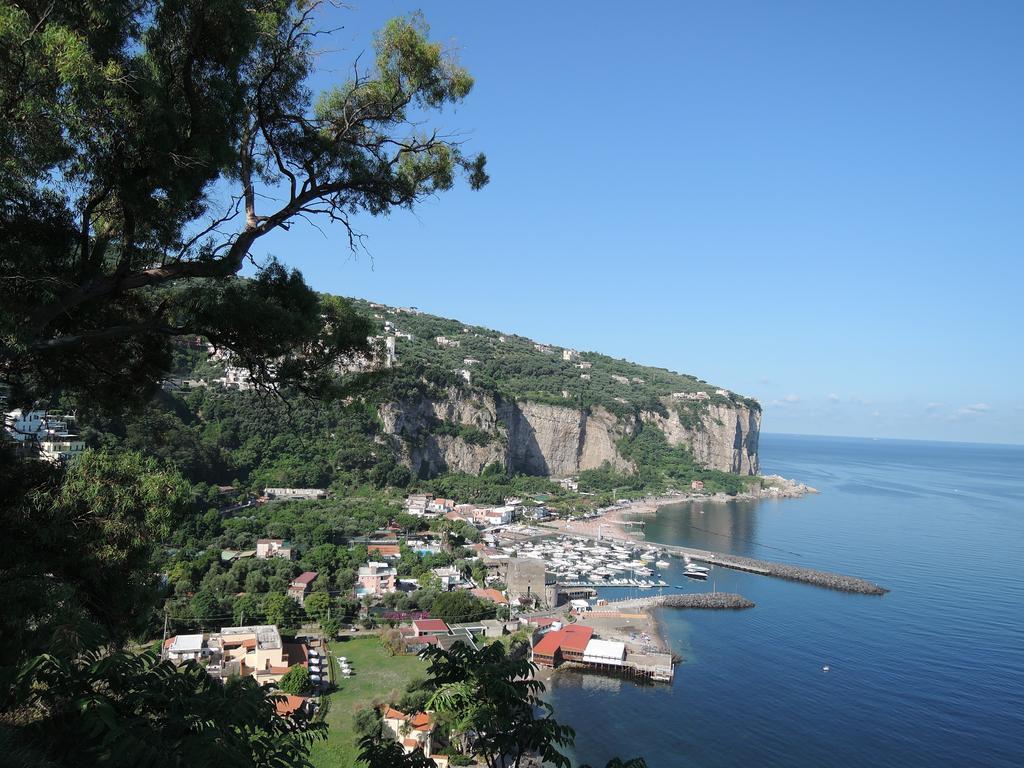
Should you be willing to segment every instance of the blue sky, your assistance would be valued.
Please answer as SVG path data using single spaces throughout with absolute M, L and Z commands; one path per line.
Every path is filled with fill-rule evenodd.
M 316 289 L 403 305 L 555 343 L 687 372 L 762 400 L 765 431 L 996 442 L 1024 442 L 1024 365 L 1020 338 L 1024 232 L 1023 3 L 865 2 L 548 3 L 406 2 L 384 0 L 330 12 L 327 24 L 343 24 L 322 58 L 317 87 L 342 78 L 358 52 L 368 61 L 372 33 L 389 17 L 422 9 L 437 39 L 453 46 L 478 83 L 464 105 L 440 115 L 434 124 L 463 133 L 469 151 L 487 152 L 492 183 L 481 192 L 453 191 L 411 212 L 358 220 L 371 255 L 350 256 L 341 231 L 298 227 L 259 246 L 302 270 Z

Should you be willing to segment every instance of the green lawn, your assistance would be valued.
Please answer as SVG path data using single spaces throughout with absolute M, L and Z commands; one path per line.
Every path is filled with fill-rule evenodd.
M 351 768 L 356 765 L 357 748 L 353 725 L 354 713 L 362 707 L 399 698 L 410 680 L 425 675 L 425 663 L 416 656 L 388 656 L 376 636 L 331 642 L 332 679 L 337 683 L 339 690 L 329 695 L 330 707 L 325 719 L 329 727 L 328 740 L 315 742 L 311 750 L 311 761 L 318 768 Z M 347 656 L 354 672 L 353 677 L 346 679 L 339 675 L 336 656 Z

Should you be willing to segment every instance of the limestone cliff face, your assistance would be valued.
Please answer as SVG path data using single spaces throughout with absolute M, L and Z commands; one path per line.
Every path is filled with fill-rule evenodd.
M 669 414 L 667 418 L 653 412 L 642 412 L 643 422 L 654 424 L 664 432 L 670 444 L 675 445 L 684 444 L 690 446 L 695 459 L 706 467 L 739 474 L 754 475 L 759 472 L 758 445 L 761 411 L 742 405 L 710 405 L 701 413 L 698 424 L 686 425 L 667 400 Z
M 588 412 L 575 408 L 526 402 L 503 403 L 501 418 L 507 426 L 509 455 L 508 466 L 515 471 L 532 474 L 566 477 L 587 469 L 597 468 L 607 461 L 621 469 L 630 469 L 631 465 L 619 456 L 616 449 L 616 443 L 623 433 L 623 428 L 612 414 L 600 407 Z
M 565 477 L 609 463 L 624 471 L 634 467 L 619 455 L 616 446 L 623 435 L 632 432 L 638 424 L 621 420 L 600 406 L 586 411 L 574 407 L 498 400 L 488 395 L 451 389 L 439 397 L 387 403 L 380 407 L 384 438 L 392 442 L 411 469 L 420 476 L 431 476 L 446 470 L 479 474 L 488 464 L 499 463 L 519 473 Z M 672 445 L 687 444 L 698 462 L 708 467 L 743 474 L 755 474 L 758 470 L 757 445 L 761 411 L 738 405 L 710 405 L 696 424 L 686 425 L 670 406 L 668 418 L 652 412 L 642 413 L 642 421 L 658 426 Z M 476 444 L 456 435 L 436 434 L 438 422 L 468 426 L 493 436 L 486 445 Z

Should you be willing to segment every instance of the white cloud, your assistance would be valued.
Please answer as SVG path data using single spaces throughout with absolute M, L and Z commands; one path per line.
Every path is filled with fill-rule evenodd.
M 877 410 L 876 410 L 872 412 L 871 416 L 874 417 L 879 417 L 881 416 L 881 412 Z
M 966 406 L 960 409 L 960 413 L 966 414 L 987 412 L 991 410 L 991 406 L 986 403 L 974 403 Z
M 795 394 L 789 394 L 784 396 L 783 400 L 788 403 L 796 403 L 800 401 L 800 397 Z
M 925 405 L 925 411 L 933 411 L 943 407 L 945 403 L 939 402 L 931 402 Z
M 829 393 L 827 396 L 828 401 L 832 403 L 838 403 L 841 399 L 838 394 L 834 393 Z

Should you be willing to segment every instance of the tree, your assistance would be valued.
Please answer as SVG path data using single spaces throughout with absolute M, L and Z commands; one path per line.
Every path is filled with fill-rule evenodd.
M 170 338 L 199 334 L 235 354 L 234 363 L 249 368 L 258 386 L 285 384 L 322 392 L 340 360 L 367 349 L 368 324 L 344 301 L 317 296 L 296 272 L 253 253 L 260 240 L 305 218 L 340 224 L 352 249 L 362 240 L 351 218 L 361 212 L 380 216 L 451 188 L 460 172 L 474 189 L 487 183 L 484 156 L 466 157 L 459 143 L 427 126 L 427 115 L 464 100 L 474 84 L 471 75 L 429 37 L 422 16 L 391 20 L 375 38 L 373 64 L 315 96 L 308 82 L 316 64 L 318 1 L 234 0 L 214 4 L 164 0 L 147 3 L 113 0 L 83 10 L 75 5 L 4 1 L 0 6 L 0 101 L 5 119 L 0 122 L 0 269 L 7 278 L 0 286 L 0 376 L 12 386 L 12 399 L 20 404 L 59 390 L 117 407 L 152 393 L 170 363 Z M 247 259 L 258 265 L 253 280 L 236 278 Z
M 268 624 L 284 626 L 291 626 L 292 622 L 298 611 L 298 604 L 291 598 L 281 592 L 270 592 L 263 600 L 263 611 Z
M 322 625 L 327 619 L 331 606 L 331 599 L 328 593 L 324 592 L 313 592 L 305 598 L 303 607 L 307 615 L 312 619 Z
M 574 731 L 554 720 L 551 707 L 539 698 L 545 685 L 532 677 L 535 667 L 529 660 L 510 657 L 500 642 L 475 650 L 463 644 L 456 644 L 449 650 L 432 647 L 422 653 L 429 663 L 427 685 L 432 692 L 428 707 L 451 716 L 453 731 L 476 734 L 474 748 L 491 768 L 508 765 L 517 766 L 526 754 L 538 754 L 544 762 L 564 768 L 569 767 L 569 760 L 558 750 L 573 745 Z
M 0 672 L 6 672 L 49 650 L 57 635 L 80 642 L 99 641 L 117 646 L 147 626 L 158 598 L 158 582 L 152 563 L 155 547 L 184 514 L 189 497 L 187 483 L 175 472 L 161 469 L 155 461 L 130 452 L 117 455 L 87 451 L 67 470 L 43 462 L 17 461 L 0 446 L 0 523 L 4 532 L 4 600 L 0 618 Z
M 312 739 L 325 737 L 325 725 L 312 723 L 299 730 L 276 714 L 273 703 L 251 677 L 219 683 L 192 661 L 180 668 L 159 659 L 153 651 L 142 654 L 121 652 L 105 656 L 93 650 L 82 655 L 58 653 L 40 658 L 9 692 L 13 699 L 4 699 L 5 709 L 16 703 L 21 719 L 14 731 L 16 743 L 33 749 L 35 756 L 19 765 L 73 766 L 102 764 L 123 768 L 141 765 L 171 768 L 186 762 L 191 765 L 268 766 L 300 764 Z
M 485 603 L 474 596 L 466 590 L 456 590 L 451 592 L 443 592 L 436 597 L 430 609 L 431 615 L 450 623 L 473 621 L 494 617 L 494 604 Z
M 309 672 L 305 666 L 298 665 L 294 665 L 283 675 L 279 683 L 280 690 L 285 693 L 295 695 L 301 695 L 309 691 L 311 684 Z

